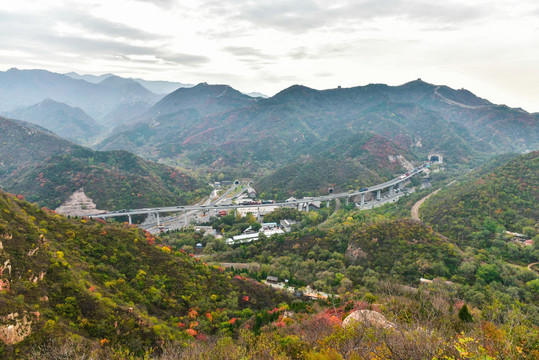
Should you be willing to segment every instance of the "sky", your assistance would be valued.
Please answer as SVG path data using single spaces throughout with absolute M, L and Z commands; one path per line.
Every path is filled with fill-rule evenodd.
M 21 69 L 42 69 L 62 73 L 73 71 L 82 74 L 113 73 L 120 76 L 193 83 L 227 84 L 243 92 L 260 92 L 270 96 L 294 84 L 300 84 L 317 89 L 358 86 L 373 83 L 397 85 L 419 78 L 430 83 L 466 89 L 495 103 L 522 108 L 530 112 L 539 112 L 539 0 L 446 0 L 442 1 L 424 0 L 269 0 L 183 0 L 0 0 L 0 71 L 15 67 Z

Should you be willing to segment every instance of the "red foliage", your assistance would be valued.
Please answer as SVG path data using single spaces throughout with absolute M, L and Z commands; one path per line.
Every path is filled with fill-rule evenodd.
M 233 318 L 229 320 L 229 323 L 233 325 L 235 324 L 238 319 L 237 318 Z
M 16 196 L 18 200 L 25 200 L 25 197 L 22 195 L 19 194 Z
M 188 335 L 195 337 L 198 333 L 196 330 L 190 328 L 185 330 Z
M 249 302 L 249 296 L 245 295 L 242 297 L 242 299 L 243 301 L 248 302 Z
M 206 342 L 204 341 L 207 341 L 207 337 L 204 334 L 200 333 L 197 335 L 196 336 L 196 340 L 202 341 Z

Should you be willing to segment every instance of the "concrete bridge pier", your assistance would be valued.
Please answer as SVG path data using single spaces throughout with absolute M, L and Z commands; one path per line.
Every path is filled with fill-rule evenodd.
M 379 200 L 377 201 L 381 200 L 381 190 L 377 190 L 376 195 L 376 200 Z
M 156 212 L 157 223 L 157 227 L 158 226 L 162 225 L 160 223 L 160 217 L 158 212 Z
M 306 212 L 309 212 L 309 203 L 306 203 Z
M 394 186 L 390 186 L 389 189 L 389 194 L 391 197 L 394 193 Z
M 399 189 L 402 189 L 403 187 L 403 182 L 399 182 L 397 185 Z
M 360 204 L 362 207 L 365 203 L 365 194 L 363 193 L 361 195 L 361 199 Z
M 129 220 L 128 219 L 130 226 L 132 223 L 132 218 L 130 214 L 128 214 L 128 218 Z
M 187 221 L 186 210 L 183 211 L 184 226 L 187 226 Z
M 326 202 L 326 206 L 328 209 L 330 205 L 330 201 L 328 199 Z
M 345 202 L 347 206 L 349 203 L 349 197 L 346 197 L 346 202 Z

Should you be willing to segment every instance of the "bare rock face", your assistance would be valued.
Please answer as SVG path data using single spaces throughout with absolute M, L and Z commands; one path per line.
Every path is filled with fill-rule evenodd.
M 355 244 L 351 242 L 350 242 L 345 253 L 345 259 L 353 264 L 356 264 L 360 259 L 365 258 L 367 257 L 367 253 L 365 252 L 359 247 Z
M 7 315 L 0 318 L 0 338 L 6 345 L 10 345 L 15 344 L 23 340 L 32 333 L 31 327 L 32 322 L 33 321 L 29 320 L 29 316 L 25 314 L 21 316 L 17 313 L 12 313 Z
M 91 198 L 88 197 L 84 192 L 83 187 L 74 193 L 59 207 L 55 211 L 60 214 L 64 215 L 77 216 L 85 216 L 102 212 L 102 210 L 96 209 L 96 205 Z
M 384 315 L 378 312 L 370 310 L 358 310 L 353 312 L 343 320 L 342 327 L 347 327 L 352 325 L 355 323 L 363 323 L 367 325 L 387 329 L 393 328 L 396 326 L 387 320 Z

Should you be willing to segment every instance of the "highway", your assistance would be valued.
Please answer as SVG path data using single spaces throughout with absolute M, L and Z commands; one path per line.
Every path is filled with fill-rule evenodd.
M 240 204 L 224 204 L 222 203 L 226 198 L 237 186 L 242 186 L 235 184 L 216 200 L 212 202 L 210 197 L 201 204 L 165 207 L 124 210 L 95 214 L 90 215 L 87 217 L 96 218 L 107 218 L 123 216 L 145 215 L 149 214 L 170 213 L 184 212 L 183 216 L 191 216 L 196 215 L 196 212 L 214 210 L 232 210 L 242 208 L 261 208 L 269 206 L 276 207 L 281 207 L 294 205 L 311 203 L 315 201 L 329 201 L 338 198 L 349 198 L 376 192 L 379 196 L 382 190 L 390 188 L 399 187 L 403 183 L 414 176 L 422 173 L 430 163 L 427 162 L 411 171 L 384 183 L 372 186 L 367 189 L 325 195 L 323 196 L 298 199 L 286 202 L 278 202 L 267 204 L 252 204 L 248 205 Z

